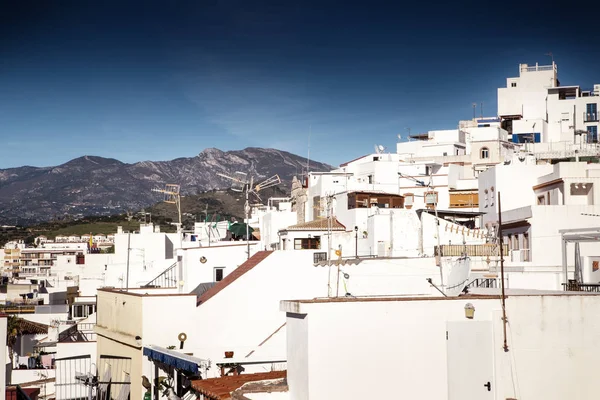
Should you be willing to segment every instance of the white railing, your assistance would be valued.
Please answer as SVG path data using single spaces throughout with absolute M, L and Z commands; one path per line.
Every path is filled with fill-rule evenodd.
M 547 159 L 570 158 L 578 156 L 580 157 L 587 156 L 596 156 L 600 154 L 600 144 L 596 143 L 580 143 L 558 142 L 551 142 L 549 143 L 542 143 L 528 144 L 528 148 L 532 151 L 537 159 Z
M 547 71 L 557 71 L 556 64 L 548 65 L 541 65 L 536 64 L 535 66 L 529 66 L 521 65 L 521 71 L 524 72 Z

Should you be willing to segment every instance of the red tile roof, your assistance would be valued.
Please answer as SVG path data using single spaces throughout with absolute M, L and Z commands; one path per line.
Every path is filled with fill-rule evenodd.
M 227 400 L 232 398 L 231 393 L 247 383 L 263 381 L 267 380 L 284 379 L 287 375 L 287 371 L 270 371 L 272 372 L 245 374 L 199 380 L 195 380 L 191 382 L 193 390 L 205 396 L 206 399 L 213 400 Z
M 328 231 L 328 222 L 327 218 L 320 218 L 315 220 L 307 222 L 289 226 L 286 228 L 280 230 L 282 231 Z M 336 219 L 333 219 L 332 224 L 332 231 L 345 231 L 346 227 Z
M 256 253 L 232 272 L 226 276 L 220 281 L 215 284 L 215 285 L 200 296 L 197 301 L 197 306 L 207 301 L 247 272 L 249 271 L 261 262 L 274 251 L 260 251 Z

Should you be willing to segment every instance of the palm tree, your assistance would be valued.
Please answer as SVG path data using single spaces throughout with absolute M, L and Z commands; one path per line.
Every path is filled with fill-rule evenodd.
M 13 360 L 14 356 L 13 348 L 16 343 L 18 337 L 22 334 L 22 330 L 21 319 L 15 316 L 8 316 L 7 321 L 7 342 L 6 344 L 9 348 L 9 354 L 12 366 L 14 366 Z

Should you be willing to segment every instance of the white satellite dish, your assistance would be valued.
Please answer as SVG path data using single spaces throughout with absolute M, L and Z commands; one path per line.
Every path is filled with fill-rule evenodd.
M 382 145 L 375 145 L 374 147 L 377 154 L 383 154 L 386 148 Z
M 464 288 L 468 282 L 471 270 L 470 265 L 470 257 L 462 257 L 457 259 L 452 268 L 449 275 L 448 279 L 448 283 L 446 289 L 446 295 L 450 297 L 460 295 Z

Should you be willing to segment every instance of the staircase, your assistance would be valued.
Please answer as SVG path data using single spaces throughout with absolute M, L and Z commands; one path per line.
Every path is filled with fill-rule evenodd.
M 177 262 L 175 262 L 156 277 L 145 285 L 141 286 L 145 288 L 156 287 L 166 288 L 164 287 L 177 287 Z

